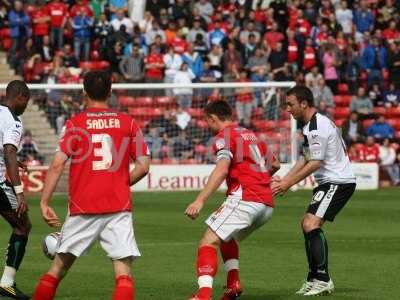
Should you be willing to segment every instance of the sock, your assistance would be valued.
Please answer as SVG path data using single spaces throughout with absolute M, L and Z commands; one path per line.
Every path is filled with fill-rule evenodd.
M 6 261 L 6 266 L 4 270 L 3 275 L 0 282 L 0 285 L 4 287 L 9 287 L 13 285 L 15 281 L 16 272 L 19 268 L 24 256 L 25 252 L 26 245 L 28 240 L 27 236 L 22 235 L 12 234 L 10 238 L 7 250 Z
M 308 233 L 307 234 L 308 238 L 310 242 L 310 250 L 311 258 L 314 270 L 313 271 L 315 279 L 328 282 L 330 278 L 328 271 L 328 247 L 326 239 L 323 232 L 320 228 L 317 228 Z
M 310 281 L 315 278 L 315 274 L 314 276 L 315 271 L 316 271 L 314 266 L 313 265 L 311 254 L 310 242 L 307 233 L 303 232 L 304 236 L 305 244 L 305 249 L 308 263 L 309 267 L 307 278 L 307 281 Z
M 234 283 L 239 281 L 239 250 L 237 242 L 233 239 L 228 242 L 224 243 L 221 244 L 220 249 L 223 259 L 225 267 L 225 269 L 227 273 L 227 287 L 231 287 Z
M 49 274 L 44 274 L 41 278 L 37 286 L 34 294 L 32 299 L 35 300 L 53 300 L 55 296 L 58 285 L 60 280 L 57 278 Z
M 201 298 L 211 298 L 212 292 L 213 279 L 217 272 L 218 264 L 217 250 L 211 246 L 206 245 L 202 246 L 198 249 L 197 268 L 197 272 L 199 288 L 198 296 Z
M 133 280 L 130 276 L 124 275 L 123 275 L 116 278 L 116 284 L 112 299 L 115 300 L 134 300 L 134 285 Z

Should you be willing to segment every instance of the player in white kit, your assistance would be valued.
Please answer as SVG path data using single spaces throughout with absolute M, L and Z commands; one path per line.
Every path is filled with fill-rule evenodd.
M 334 284 L 328 272 L 328 245 L 322 227 L 325 221 L 332 221 L 345 205 L 355 191 L 356 181 L 341 133 L 332 120 L 318 112 L 314 105 L 313 93 L 306 87 L 296 86 L 287 92 L 287 110 L 297 120 L 305 124 L 303 128 L 304 141 L 302 155 L 290 171 L 282 179 L 275 178 L 272 187 L 274 194 L 284 194 L 289 188 L 313 173 L 318 185 L 314 190 L 312 200 L 302 221 L 302 228 L 305 240 L 305 246 L 309 267 L 307 278 L 302 287 L 297 293 L 306 296 L 312 296 L 332 293 L 334 289 Z
M 0 215 L 9 223 L 13 230 L 9 240 L 6 258 L 6 265 L 0 281 L 0 296 L 4 296 L 16 299 L 30 299 L 16 287 L 15 280 L 16 273 L 23 259 L 28 238 L 31 226 L 27 212 L 28 208 L 26 204 L 19 174 L 19 168 L 21 165 L 17 159 L 17 153 L 23 133 L 23 128 L 20 116 L 25 110 L 30 97 L 29 89 L 23 81 L 16 80 L 9 83 L 6 89 L 6 100 L 0 107 Z

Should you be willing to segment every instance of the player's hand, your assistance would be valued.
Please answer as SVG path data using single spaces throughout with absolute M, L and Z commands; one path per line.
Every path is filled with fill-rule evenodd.
M 277 176 L 273 176 L 271 182 L 272 184 L 281 182 L 282 180 L 282 178 L 280 176 L 276 175 Z
M 19 168 L 23 170 L 24 173 L 28 172 L 28 168 L 26 164 L 20 161 L 17 161 L 18 165 Z
M 17 207 L 16 211 L 18 218 L 19 218 L 23 215 L 28 211 L 28 206 L 23 193 L 21 193 L 16 195 L 17 201 Z
M 287 191 L 290 187 L 290 185 L 286 180 L 282 179 L 278 180 L 280 181 L 276 181 L 272 182 L 271 187 L 272 191 L 274 196 L 277 195 L 283 196 Z
M 61 223 L 57 215 L 53 209 L 50 206 L 41 204 L 41 208 L 42 216 L 45 222 L 51 227 L 61 227 Z
M 194 220 L 198 217 L 200 212 L 204 205 L 203 201 L 195 200 L 197 201 L 192 202 L 187 208 L 185 212 L 185 216 L 186 215 L 193 220 Z

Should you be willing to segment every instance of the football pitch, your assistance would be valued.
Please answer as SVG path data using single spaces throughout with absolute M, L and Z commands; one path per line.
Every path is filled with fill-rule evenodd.
M 327 224 L 325 231 L 329 245 L 330 271 L 336 286 L 335 293 L 327 298 L 342 299 L 380 299 L 395 300 L 400 298 L 400 189 L 386 189 L 378 191 L 358 191 L 333 224 Z M 223 194 L 217 194 L 208 203 L 198 220 L 192 221 L 186 218 L 183 213 L 186 205 L 195 198 L 196 192 L 136 193 L 134 197 L 135 208 L 134 217 L 136 238 L 143 256 L 134 263 L 134 273 L 136 280 L 136 300 L 186 300 L 196 288 L 195 267 L 195 258 L 198 241 L 205 228 L 203 221 L 224 198 Z M 241 243 L 240 252 L 241 277 L 244 288 L 243 300 L 257 300 L 300 299 L 303 297 L 292 295 L 300 286 L 305 275 L 306 261 L 303 246 L 303 238 L 299 225 L 301 217 L 310 198 L 311 191 L 300 191 L 276 198 L 276 208 L 272 220 L 257 232 Z M 114 284 L 111 264 L 100 247 L 96 245 L 88 254 L 77 261 L 59 288 L 56 299 L 70 299 L 95 300 L 110 299 Z M 30 294 L 33 290 L 40 275 L 48 269 L 50 262 L 42 253 L 41 242 L 43 236 L 53 231 L 41 220 L 38 197 L 29 197 L 30 215 L 33 227 L 25 258 L 17 277 L 17 282 L 20 288 Z M 4 263 L 4 253 L 9 237 L 9 227 L 4 221 L 0 220 L 1 269 Z M 225 273 L 221 264 L 215 283 L 214 299 L 219 299 L 224 283 Z M 66 214 L 66 196 L 57 196 L 53 201 L 53 205 L 60 217 Z

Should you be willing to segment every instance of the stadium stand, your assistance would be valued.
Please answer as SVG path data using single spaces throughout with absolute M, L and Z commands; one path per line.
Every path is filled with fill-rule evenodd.
M 321 0 L 317 1 L 297 0 L 202 0 L 198 1 L 178 0 L 174 1 L 156 0 L 147 1 L 144 12 L 131 11 L 136 1 L 91 0 L 12 1 L 0 0 L 0 29 L 1 47 L 8 52 L 7 61 L 14 71 L 30 82 L 43 83 L 78 83 L 87 70 L 104 69 L 112 72 L 114 82 L 144 83 L 167 82 L 200 82 L 245 81 L 257 82 L 294 80 L 299 84 L 307 84 L 313 91 L 320 111 L 332 117 L 338 126 L 346 126 L 352 138 L 346 139 L 351 152 L 359 159 L 359 143 L 365 141 L 370 127 L 379 116 L 385 116 L 385 123 L 394 133 L 390 138 L 390 146 L 397 151 L 400 132 L 400 0 Z M 150 92 L 134 91 L 122 91 L 115 96 L 115 106 L 133 115 L 148 135 L 154 124 L 176 127 L 174 114 L 185 100 L 191 108 L 182 107 L 195 120 L 188 125 L 206 131 L 201 109 L 210 99 L 223 97 L 232 103 L 251 103 L 251 121 L 243 120 L 243 124 L 264 133 L 276 126 L 287 126 L 287 118 L 272 116 L 266 112 L 259 94 L 234 91 L 231 95 L 214 94 L 210 91 L 198 93 L 189 89 L 183 96 L 172 91 L 155 90 Z M 63 120 L 80 109 L 82 104 L 77 94 L 67 95 L 53 93 L 36 100 L 39 107 L 46 112 L 51 126 L 58 132 Z M 164 148 L 171 146 L 164 134 L 172 130 L 163 128 L 156 134 Z M 201 152 L 207 141 L 203 138 L 194 148 Z M 350 115 L 354 110 L 360 114 L 355 122 Z M 361 122 L 364 130 L 357 132 L 357 122 Z M 196 155 L 182 158 L 186 162 Z M 207 138 L 210 133 L 201 133 Z M 47 103 L 58 103 L 54 107 Z M 182 137 L 177 133 L 176 140 Z

